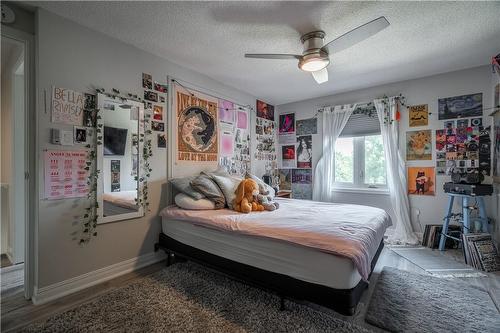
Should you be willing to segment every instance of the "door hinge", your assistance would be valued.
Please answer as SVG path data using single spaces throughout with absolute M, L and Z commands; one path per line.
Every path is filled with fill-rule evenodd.
M 23 177 L 27 180 L 29 180 L 30 176 L 29 177 L 29 172 L 25 172 L 25 177 Z

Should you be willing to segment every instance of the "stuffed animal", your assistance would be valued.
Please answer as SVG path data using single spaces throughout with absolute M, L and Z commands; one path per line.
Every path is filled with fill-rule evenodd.
M 279 203 L 275 202 L 271 196 L 269 195 L 269 191 L 265 189 L 265 187 L 261 184 L 258 185 L 259 189 L 259 194 L 256 195 L 256 199 L 258 203 L 262 205 L 267 211 L 273 211 L 279 208 Z
M 263 211 L 265 207 L 257 203 L 254 199 L 254 194 L 259 194 L 259 189 L 257 184 L 254 180 L 250 179 L 243 179 L 240 183 L 235 193 L 236 197 L 233 202 L 233 209 L 240 212 L 247 213 L 254 211 Z

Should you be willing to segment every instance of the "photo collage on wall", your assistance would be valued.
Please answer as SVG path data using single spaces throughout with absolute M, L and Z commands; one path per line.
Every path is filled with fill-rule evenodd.
M 251 162 L 250 155 L 250 146 L 249 115 L 248 109 L 244 108 L 226 100 L 219 99 L 218 104 L 219 132 L 219 165 L 225 168 L 231 174 L 241 176 L 250 171 Z
M 482 125 L 482 118 L 474 118 L 470 119 L 458 119 L 444 122 L 444 129 L 436 130 L 436 171 L 438 175 L 451 175 L 452 172 L 469 173 L 478 171 L 484 175 L 490 175 L 491 163 L 491 159 L 490 155 L 491 149 L 491 142 L 489 134 L 489 129 L 484 129 Z
M 276 138 L 275 134 L 276 128 L 274 109 L 274 106 L 257 99 L 256 104 L 256 150 L 254 153 L 254 159 L 264 162 L 264 167 L 266 175 L 271 176 L 273 186 L 277 185 L 278 176 L 277 171 L 278 167 L 276 145 Z
M 167 84 L 154 81 L 151 74 L 142 73 L 142 86 L 144 90 L 144 103 L 145 117 L 149 117 L 151 120 L 151 130 L 157 132 L 157 143 L 157 148 L 166 148 L 166 141 L 165 126 L 167 118 L 166 117 L 167 89 Z
M 300 120 L 296 120 L 293 113 L 279 115 L 279 126 L 278 133 L 280 145 L 281 161 L 281 169 L 279 170 L 280 190 L 286 191 L 290 191 L 293 198 L 312 200 L 312 158 L 313 154 L 312 145 L 312 135 L 317 133 L 317 118 L 312 118 Z

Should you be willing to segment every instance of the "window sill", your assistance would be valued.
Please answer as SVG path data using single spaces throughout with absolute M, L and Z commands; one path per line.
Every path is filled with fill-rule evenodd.
M 333 188 L 332 192 L 356 193 L 363 194 L 384 195 L 389 195 L 389 193 L 388 189 L 384 188 L 364 188 L 344 187 L 335 187 L 337 188 Z

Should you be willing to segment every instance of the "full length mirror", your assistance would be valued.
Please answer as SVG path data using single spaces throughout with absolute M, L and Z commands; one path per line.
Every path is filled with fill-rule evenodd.
M 98 98 L 99 115 L 98 126 L 102 129 L 97 151 L 99 178 L 98 186 L 99 218 L 99 223 L 111 222 L 143 216 L 143 208 L 138 205 L 140 193 L 140 187 L 142 151 L 143 119 L 143 104 L 136 101 L 110 97 L 99 93 Z

